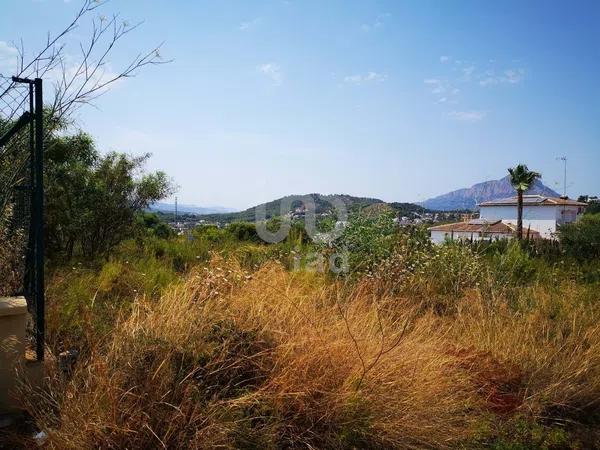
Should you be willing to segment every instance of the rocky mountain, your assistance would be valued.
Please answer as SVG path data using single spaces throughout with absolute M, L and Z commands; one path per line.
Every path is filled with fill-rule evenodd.
M 475 209 L 478 203 L 491 200 L 510 197 L 516 195 L 508 176 L 498 180 L 491 180 L 476 184 L 470 187 L 457 190 L 429 199 L 422 203 L 424 207 L 434 210 L 468 210 Z M 537 180 L 527 194 L 538 194 L 547 196 L 558 197 L 558 193 L 543 184 L 541 180 Z

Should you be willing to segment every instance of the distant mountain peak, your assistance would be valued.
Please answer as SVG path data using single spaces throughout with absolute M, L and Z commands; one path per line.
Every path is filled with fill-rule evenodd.
M 475 209 L 479 203 L 486 201 L 510 197 L 515 195 L 515 191 L 510 182 L 508 175 L 498 180 L 491 180 L 475 184 L 469 188 L 460 189 L 426 200 L 423 204 L 426 208 L 434 210 L 460 210 Z M 537 194 L 552 197 L 559 197 L 558 193 L 543 184 L 541 180 L 536 180 L 532 188 L 527 191 L 528 194 Z

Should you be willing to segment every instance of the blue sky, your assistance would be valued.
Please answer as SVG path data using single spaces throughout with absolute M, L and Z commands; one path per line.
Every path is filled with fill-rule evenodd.
M 183 203 L 243 208 L 287 194 L 338 193 L 377 197 L 387 201 L 417 201 L 481 181 L 503 177 L 507 167 L 523 162 L 543 174 L 544 183 L 561 191 L 562 169 L 558 156 L 567 155 L 569 167 L 569 195 L 600 193 L 600 1 L 508 1 L 498 2 L 460 1 L 184 1 L 113 0 L 102 8 L 101 14 L 118 12 L 130 22 L 145 21 L 112 56 L 111 65 L 116 69 L 138 52 L 165 41 L 162 54 L 173 63 L 145 69 L 137 77 L 120 84 L 77 115 L 78 124 L 95 137 L 101 149 L 154 154 L 147 168 L 165 170 L 179 185 L 178 198 Z M 23 37 L 26 47 L 33 50 L 45 39 L 45 31 L 58 32 L 78 9 L 78 0 L 2 0 L 3 13 L 0 17 L 0 62 L 10 54 L 10 43 Z M 84 26 L 72 38 L 86 37 Z

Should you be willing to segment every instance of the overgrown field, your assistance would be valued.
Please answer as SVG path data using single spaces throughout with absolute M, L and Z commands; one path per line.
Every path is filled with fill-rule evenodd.
M 66 349 L 79 349 L 80 358 L 72 374 L 60 374 L 49 361 L 50 378 L 44 394 L 25 389 L 23 395 L 38 426 L 48 433 L 47 447 L 61 449 L 115 448 L 305 448 L 326 449 L 411 448 L 600 448 L 600 262 L 533 256 L 517 244 L 476 247 L 451 244 L 433 248 L 419 231 L 370 234 L 363 223 L 358 234 L 347 233 L 345 246 L 351 250 L 350 273 L 341 276 L 292 264 L 293 259 L 312 251 L 332 251 L 304 244 L 300 237 L 275 245 L 258 244 L 251 236 L 206 229 L 193 238 L 146 238 L 123 242 L 107 261 L 89 265 L 75 263 L 51 271 L 49 289 L 49 342 L 54 354 Z

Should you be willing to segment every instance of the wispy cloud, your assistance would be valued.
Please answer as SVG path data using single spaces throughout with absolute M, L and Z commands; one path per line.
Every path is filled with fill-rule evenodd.
M 455 105 L 459 103 L 460 93 L 464 90 L 468 91 L 478 87 L 488 87 L 502 84 L 507 85 L 515 85 L 522 82 L 526 75 L 526 71 L 523 67 L 509 68 L 500 71 L 497 67 L 501 64 L 492 58 L 483 62 L 479 62 L 457 59 L 443 54 L 439 59 L 440 66 L 438 69 L 442 75 L 424 79 L 423 83 L 435 98 L 435 102 L 439 104 Z M 473 122 L 482 120 L 486 115 L 486 111 L 467 111 L 453 111 L 447 114 L 453 119 Z M 511 64 L 516 64 L 513 60 Z
M 0 74 L 7 76 L 14 75 L 16 71 L 18 62 L 18 52 L 16 48 L 4 41 L 0 41 Z
M 241 31 L 248 31 L 255 28 L 262 23 L 262 18 L 258 17 L 251 20 L 243 22 L 239 25 L 238 29 Z
M 447 114 L 452 119 L 459 121 L 466 122 L 478 122 L 482 120 L 486 117 L 487 113 L 486 111 L 480 111 L 473 110 L 469 111 L 452 111 Z
M 271 79 L 275 85 L 281 85 L 283 81 L 283 73 L 281 67 L 277 63 L 271 62 L 272 63 L 267 63 L 257 66 L 257 70 L 264 75 Z
M 472 80 L 470 79 L 472 79 L 476 69 L 475 66 L 466 66 L 468 67 L 464 67 L 461 69 L 462 73 L 461 81 L 465 81 L 467 82 Z
M 383 27 L 386 19 L 392 16 L 390 13 L 383 13 L 377 15 L 373 21 L 366 23 L 361 24 L 361 30 L 364 32 L 368 32 L 376 30 Z
M 516 84 L 521 82 L 525 77 L 525 70 L 522 68 L 518 68 L 516 69 L 508 69 L 504 71 L 500 74 L 497 74 L 493 71 L 487 71 L 483 77 L 482 76 L 479 82 L 479 85 L 485 87 L 500 84 Z
M 372 71 L 370 71 L 365 74 L 357 74 L 351 75 L 344 77 L 344 82 L 346 83 L 358 85 L 371 82 L 384 82 L 387 78 L 388 75 Z
M 508 67 L 503 70 L 496 68 L 500 64 L 494 59 L 489 59 L 483 63 L 478 63 L 470 61 L 455 59 L 448 56 L 441 56 L 439 60 L 441 64 L 445 64 L 453 75 L 449 76 L 454 82 L 461 83 L 469 83 L 474 82 L 483 87 L 501 84 L 516 84 L 523 81 L 527 71 L 521 67 Z M 516 62 L 513 59 L 512 63 Z
M 520 83 L 518 82 L 522 81 L 525 75 L 525 70 L 521 68 L 517 69 L 513 69 L 505 70 L 504 73 L 504 81 L 505 81 L 512 84 Z
M 448 81 L 444 79 L 433 78 L 429 78 L 424 80 L 424 84 L 430 87 L 432 94 L 442 94 L 446 92 L 448 87 Z
M 493 76 L 485 76 L 487 77 L 483 78 L 479 81 L 479 85 L 484 87 L 492 85 L 498 84 L 499 82 L 498 78 Z
M 442 78 L 429 78 L 422 81 L 429 89 L 432 95 L 438 98 L 435 102 L 445 104 L 454 104 L 458 103 L 457 97 L 461 90 L 455 87 L 448 79 Z

